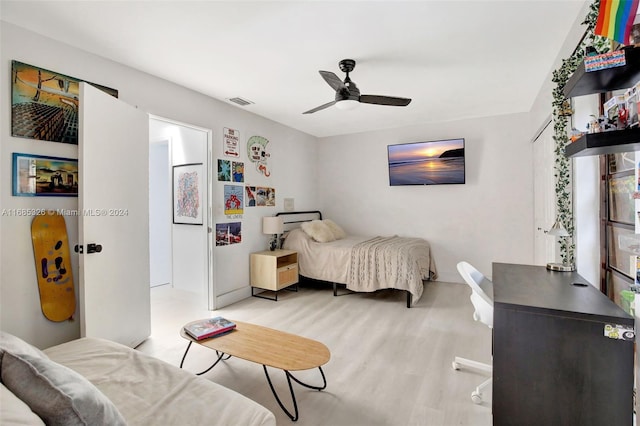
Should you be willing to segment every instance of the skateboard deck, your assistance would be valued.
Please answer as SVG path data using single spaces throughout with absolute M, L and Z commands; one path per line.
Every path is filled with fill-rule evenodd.
M 70 319 L 74 313 L 76 304 L 71 266 L 69 245 L 64 217 L 57 213 L 48 213 L 43 215 L 39 215 L 34 218 L 31 225 L 31 230 L 40 300 L 42 311 L 46 318 L 52 321 L 58 322 Z

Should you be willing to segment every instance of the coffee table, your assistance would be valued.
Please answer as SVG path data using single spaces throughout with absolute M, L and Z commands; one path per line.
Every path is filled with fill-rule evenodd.
M 215 337 L 198 341 L 192 338 L 181 329 L 180 335 L 189 342 L 180 364 L 181 369 L 189 350 L 193 342 L 217 351 L 217 359 L 208 369 L 196 374 L 200 375 L 209 371 L 222 360 L 226 360 L 233 356 L 262 365 L 269 385 L 274 396 L 279 405 L 292 421 L 298 420 L 298 408 L 291 380 L 305 387 L 321 391 L 327 387 L 326 377 L 321 367 L 330 360 L 330 351 L 325 345 L 317 341 L 289 333 L 249 323 L 231 320 L 236 324 L 236 328 L 231 332 Z M 286 376 L 294 408 L 294 415 L 284 406 L 271 381 L 267 367 L 283 370 Z M 292 375 L 291 371 L 309 370 L 318 367 L 323 381 L 323 386 L 315 386 L 304 383 Z

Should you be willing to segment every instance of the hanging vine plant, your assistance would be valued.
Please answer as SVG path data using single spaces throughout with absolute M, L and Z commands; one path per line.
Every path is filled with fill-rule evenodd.
M 587 47 L 592 47 L 599 53 L 607 53 L 610 49 L 610 41 L 606 38 L 594 34 L 598 13 L 600 0 L 596 0 L 591 4 L 587 16 L 582 24 L 587 26 L 585 35 L 580 43 L 571 56 L 563 61 L 561 67 L 553 72 L 552 81 L 557 84 L 553 90 L 552 113 L 554 127 L 555 155 L 554 171 L 556 200 L 556 215 L 557 219 L 569 233 L 569 237 L 560 239 L 560 249 L 562 261 L 566 265 L 575 263 L 574 222 L 571 185 L 572 181 L 572 163 L 564 154 L 565 148 L 569 143 L 567 106 L 569 101 L 564 95 L 563 88 L 570 77 L 582 61 Z

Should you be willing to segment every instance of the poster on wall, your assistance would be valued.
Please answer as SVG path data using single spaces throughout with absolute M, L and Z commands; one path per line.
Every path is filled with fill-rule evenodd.
M 241 243 L 241 222 L 232 222 L 230 223 L 216 223 L 216 246 L 224 246 Z
M 269 142 L 269 140 L 261 136 L 251 136 L 247 142 L 247 154 L 250 160 L 256 164 L 256 169 L 266 177 L 270 177 L 270 172 L 268 168 L 267 160 L 270 156 L 266 148 Z
M 275 188 L 263 187 L 256 187 L 256 206 L 275 206 Z
M 239 162 L 233 161 L 231 166 L 232 172 L 232 181 L 235 182 L 240 182 L 238 183 L 244 182 L 244 164 L 243 162 Z
M 202 163 L 173 166 L 173 224 L 203 225 L 202 203 L 203 192 L 203 176 Z
M 246 202 L 245 206 L 248 207 L 255 207 L 256 205 L 256 197 L 255 195 L 256 191 L 256 187 L 254 186 L 245 186 L 245 198 Z
M 227 128 L 223 128 L 223 151 L 225 156 L 233 157 L 237 158 L 240 156 L 239 149 L 239 140 L 240 134 L 238 130 Z
M 224 215 L 243 215 L 243 187 L 235 185 L 224 185 Z
M 12 195 L 17 196 L 65 196 L 78 197 L 78 160 L 74 159 L 54 157 L 17 153 L 13 153 L 13 166 Z
M 218 159 L 218 169 L 217 173 L 218 177 L 218 181 L 231 181 L 231 164 L 230 160 L 228 160 Z
M 82 80 L 55 72 L 16 61 L 12 61 L 12 71 L 11 132 L 12 136 L 78 145 L 78 126 L 79 84 Z M 89 82 L 93 86 L 117 98 L 119 91 Z

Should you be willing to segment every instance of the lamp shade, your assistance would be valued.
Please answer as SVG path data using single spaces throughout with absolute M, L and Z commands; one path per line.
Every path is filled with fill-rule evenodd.
M 358 107 L 360 102 L 355 100 L 347 99 L 346 100 L 342 100 L 335 103 L 336 108 L 340 109 L 341 110 L 352 110 Z
M 264 234 L 279 234 L 283 232 L 284 228 L 283 219 L 277 216 L 270 216 L 268 217 L 263 217 L 262 230 Z
M 558 219 L 556 219 L 556 221 L 548 232 L 549 235 L 560 237 L 568 237 L 569 235 L 568 231 L 564 228 Z

